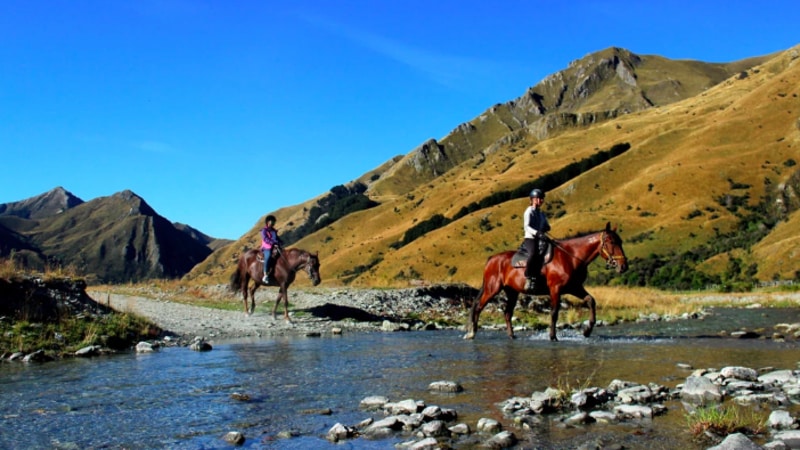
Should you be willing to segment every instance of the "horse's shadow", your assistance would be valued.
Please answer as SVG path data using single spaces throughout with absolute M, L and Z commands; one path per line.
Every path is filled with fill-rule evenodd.
M 322 318 L 327 318 L 333 321 L 341 321 L 346 319 L 350 319 L 361 322 L 376 322 L 386 320 L 392 320 L 392 318 L 376 315 L 360 309 L 352 307 L 333 304 L 329 303 L 303 310 L 315 317 Z

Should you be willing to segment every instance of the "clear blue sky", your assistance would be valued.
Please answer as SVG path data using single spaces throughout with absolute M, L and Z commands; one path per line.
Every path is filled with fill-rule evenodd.
M 585 55 L 614 45 L 644 55 L 722 63 L 784 50 L 800 43 L 800 1 L 690 1 L 670 2 L 572 1 L 302 0 L 284 1 L 136 0 L 63 0 L 39 1 L 7 0 L 0 3 L 0 203 L 24 200 L 60 185 L 86 201 L 130 189 L 145 199 L 158 213 L 172 221 L 186 223 L 213 237 L 238 239 L 266 213 L 311 199 L 376 167 L 396 155 L 408 153 L 428 138 L 440 138 L 495 104 L 512 100 L 546 77 Z

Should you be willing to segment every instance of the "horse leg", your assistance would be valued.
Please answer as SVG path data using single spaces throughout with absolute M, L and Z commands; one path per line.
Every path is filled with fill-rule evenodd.
M 552 288 L 550 295 L 551 301 L 551 312 L 549 332 L 550 340 L 556 342 L 554 341 L 558 341 L 556 334 L 556 327 L 560 306 L 560 292 Z
M 259 288 L 259 284 L 258 280 L 254 279 L 254 284 L 252 288 L 251 287 L 249 291 L 250 297 L 250 307 L 248 315 L 253 313 L 255 308 L 255 291 Z
M 488 303 L 499 291 L 500 287 L 498 282 L 491 281 L 485 281 L 478 298 L 473 301 L 471 312 L 466 328 L 467 332 L 463 338 L 464 339 L 469 340 L 474 339 L 476 333 L 478 329 L 478 320 L 482 311 Z
M 240 282 L 243 299 L 244 312 L 250 316 L 251 312 L 248 308 L 248 291 L 249 277 L 245 272 L 241 276 Z
M 276 317 L 278 307 L 282 298 L 284 302 L 284 318 L 286 322 L 291 322 L 288 313 L 288 297 L 286 289 L 282 285 L 279 290 L 279 293 L 274 304 L 272 314 L 274 320 Z
M 594 327 L 596 323 L 596 302 L 593 296 L 586 291 L 585 289 L 581 288 L 576 294 L 577 297 L 582 298 L 589 307 L 590 311 L 590 317 L 588 327 L 583 330 L 584 337 L 590 337 Z
M 504 317 L 506 325 L 508 337 L 513 340 L 515 338 L 511 321 L 516 304 L 518 300 L 519 293 L 514 289 L 508 286 L 504 289 L 507 299 L 506 306 L 504 312 Z

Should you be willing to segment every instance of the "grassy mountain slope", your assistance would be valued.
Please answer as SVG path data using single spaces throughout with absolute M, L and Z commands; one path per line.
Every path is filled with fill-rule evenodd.
M 786 183 L 797 171 L 800 140 L 800 70 L 797 47 L 775 56 L 723 65 L 683 62 L 673 66 L 660 57 L 640 57 L 637 65 L 616 64 L 616 81 L 591 85 L 592 75 L 582 78 L 585 82 L 560 86 L 561 104 L 546 92 L 537 94 L 536 86 L 520 99 L 492 108 L 438 143 L 429 141 L 426 160 L 436 162 L 430 155 L 449 156 L 447 139 L 461 135 L 467 149 L 438 168 L 415 178 L 409 161 L 419 161 L 419 148 L 391 166 L 369 187 L 368 194 L 381 205 L 348 215 L 298 241 L 296 246 L 321 253 L 323 283 L 365 286 L 403 286 L 422 280 L 433 282 L 465 282 L 478 287 L 485 259 L 495 252 L 518 247 L 521 237 L 521 215 L 528 202 L 524 196 L 470 213 L 403 246 L 397 245 L 409 229 L 439 214 L 450 220 L 463 208 L 494 193 L 515 188 L 622 143 L 630 144 L 630 150 L 548 191 L 547 205 L 555 238 L 600 229 L 609 221 L 619 225 L 629 258 L 687 250 L 714 243 L 718 236 L 736 229 L 743 211 Z M 791 213 L 748 252 L 736 251 L 736 257 L 758 265 L 758 278 L 791 277 L 800 265 L 797 242 L 797 212 Z M 233 267 L 231 262 L 237 250 L 257 243 L 256 226 L 211 267 L 203 263 L 189 276 L 210 281 L 222 281 Z M 289 225 L 304 207 L 287 208 L 276 213 L 281 222 Z M 626 87 L 631 79 L 620 66 L 636 72 L 639 96 Z M 716 271 L 726 258 L 712 257 L 703 270 Z M 539 112 L 540 118 L 520 116 L 520 109 Z M 684 97 L 688 91 L 696 95 L 669 103 L 671 96 Z M 625 115 L 624 108 L 650 103 Z M 684 70 L 694 75 L 681 77 L 670 70 Z M 553 105 L 569 106 L 551 113 Z M 549 77 L 539 85 L 557 82 Z M 568 70 L 579 70 L 576 62 Z

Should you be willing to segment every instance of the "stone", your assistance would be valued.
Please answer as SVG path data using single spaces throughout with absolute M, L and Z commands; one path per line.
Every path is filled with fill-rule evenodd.
M 719 387 L 705 376 L 689 376 L 686 381 L 681 391 L 681 398 L 685 401 L 696 404 L 717 403 L 722 400 L 722 394 Z
M 495 449 L 503 449 L 508 448 L 514 446 L 517 442 L 517 438 L 512 432 L 508 431 L 501 431 L 492 437 L 484 443 L 484 447 Z
M 463 387 L 459 384 L 455 382 L 451 381 L 437 381 L 429 384 L 428 389 L 430 391 L 434 391 L 452 393 L 457 393 L 463 391 Z
M 340 423 L 336 423 L 328 432 L 326 435 L 326 439 L 332 442 L 336 442 L 353 437 L 356 434 L 352 428 L 347 427 Z
M 800 430 L 793 430 L 789 431 L 784 431 L 777 433 L 773 434 L 773 440 L 781 441 L 791 449 L 796 449 L 800 448 Z
M 101 346 L 91 345 L 90 346 L 84 347 L 76 351 L 74 355 L 78 357 L 87 357 L 96 356 L 100 354 Z
M 653 410 L 650 406 L 636 405 L 631 405 L 626 404 L 622 405 L 616 405 L 613 409 L 618 418 L 627 418 L 640 419 L 644 418 L 649 419 L 653 417 Z
M 794 425 L 796 421 L 790 414 L 787 410 L 773 410 L 768 419 L 768 424 L 770 428 L 775 429 L 791 429 Z
M 738 366 L 724 367 L 720 372 L 723 377 L 728 378 L 735 378 L 739 380 L 754 381 L 758 380 L 758 375 L 757 371 L 751 368 L 744 367 Z
M 468 424 L 462 423 L 460 423 L 455 425 L 448 428 L 450 432 L 454 434 L 455 435 L 467 435 L 471 433 L 471 430 Z
M 729 435 L 718 445 L 709 448 L 706 450 L 760 450 L 763 448 L 754 443 L 742 433 L 735 433 Z
M 387 403 L 382 407 L 386 410 L 391 414 L 410 414 L 418 412 L 420 409 L 420 405 L 417 404 L 417 402 L 411 399 L 407 399 L 399 402 L 393 403 Z
M 432 437 L 428 437 L 416 442 L 412 443 L 405 448 L 412 450 L 435 450 L 440 448 L 437 440 Z
M 438 437 L 449 436 L 450 432 L 446 427 L 444 422 L 440 420 L 434 420 L 424 424 L 422 427 L 423 434 L 427 437 Z
M 493 419 L 487 418 L 480 418 L 477 424 L 477 430 L 480 432 L 492 433 L 496 433 L 502 430 L 502 426 L 499 422 Z
M 388 397 L 380 396 L 371 396 L 365 398 L 361 400 L 360 405 L 359 403 L 360 408 L 369 410 L 376 409 L 380 409 L 384 407 L 389 401 Z
M 148 342 L 142 341 L 137 344 L 135 348 L 136 353 L 152 353 L 159 350 L 159 345 Z
M 227 442 L 233 445 L 239 446 L 244 444 L 245 440 L 245 436 L 240 432 L 233 431 L 228 433 L 222 438 Z

